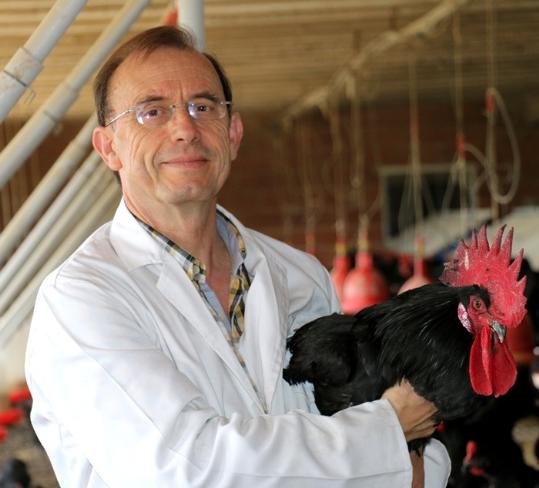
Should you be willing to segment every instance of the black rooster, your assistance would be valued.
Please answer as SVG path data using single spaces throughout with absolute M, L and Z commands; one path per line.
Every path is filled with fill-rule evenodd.
M 283 376 L 291 384 L 310 381 L 314 386 L 316 404 L 322 414 L 330 415 L 349 406 L 378 399 L 386 389 L 403 379 L 408 380 L 417 392 L 437 406 L 439 420 L 460 418 L 478 409 L 489 395 L 499 396 L 507 392 L 516 379 L 515 363 L 504 339 L 506 327 L 516 327 L 524 318 L 526 300 L 524 296 L 525 279 L 518 279 L 523 252 L 511 263 L 512 229 L 502 245 L 503 227 L 490 248 L 484 226 L 478 235 L 474 232 L 470 246 L 462 242 L 456 251 L 454 260 L 447 264 L 441 278 L 442 283 L 427 285 L 396 296 L 383 303 L 369 307 L 352 316 L 334 314 L 320 318 L 300 328 L 287 343 L 292 356 Z M 409 443 L 409 448 L 420 450 L 427 440 L 421 439 Z

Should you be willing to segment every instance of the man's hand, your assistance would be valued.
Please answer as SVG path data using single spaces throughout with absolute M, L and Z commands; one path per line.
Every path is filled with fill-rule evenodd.
M 436 426 L 434 415 L 437 410 L 435 406 L 416 393 L 411 385 L 406 380 L 401 383 L 387 389 L 382 396 L 383 399 L 387 399 L 391 404 L 397 415 L 407 441 L 432 435 Z

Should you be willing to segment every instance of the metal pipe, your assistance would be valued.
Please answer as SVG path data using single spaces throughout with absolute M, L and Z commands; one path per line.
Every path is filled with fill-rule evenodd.
M 17 296 L 31 280 L 34 275 L 47 260 L 52 253 L 57 249 L 75 226 L 87 212 L 92 205 L 94 200 L 90 196 L 90 192 L 93 196 L 101 194 L 106 186 L 111 183 L 112 175 L 102 166 L 88 182 L 87 186 L 76 197 L 71 204 L 55 223 L 53 227 L 42 240 L 38 242 L 34 250 L 2 291 L 0 295 L 0 315 L 2 315 Z
M 402 45 L 416 37 L 425 37 L 440 23 L 468 4 L 473 2 L 469 0 L 440 0 L 434 7 L 425 14 L 398 30 L 388 30 L 380 34 L 367 43 L 363 49 L 333 75 L 327 85 L 313 90 L 288 108 L 281 120 L 285 127 L 289 127 L 293 120 L 299 117 L 305 112 L 314 108 L 326 105 L 329 99 L 342 90 L 351 73 L 358 73 L 365 69 L 365 65 L 380 58 L 388 50 L 396 46 Z
M 4 315 L 0 317 L 0 350 L 2 349 L 32 311 L 39 286 L 45 277 L 65 260 L 96 227 L 109 218 L 120 197 L 117 181 L 112 181 L 97 201 L 68 237 L 54 253 L 26 287 L 16 298 Z
M 55 200 L 33 229 L 6 264 L 0 271 L 0 315 L 54 249 L 59 245 L 60 241 L 73 225 L 73 222 L 86 212 L 88 208 L 93 202 L 93 197 L 98 191 L 101 182 L 107 183 L 112 176 L 106 165 L 99 165 L 101 159 L 96 153 L 92 153 Z M 105 178 L 108 173 L 109 178 Z
M 204 15 L 204 0 L 177 0 L 178 18 L 180 26 L 190 31 L 194 38 L 196 49 L 202 52 L 205 50 L 205 38 Z
M 0 74 L 0 122 L 2 122 L 11 109 L 41 71 L 43 67 L 42 63 L 64 33 L 87 3 L 87 0 L 57 0 L 53 6 L 37 27 L 23 47 L 18 49 Z
M 96 116 L 92 115 L 76 136 L 65 149 L 57 160 L 7 225 L 0 235 L 0 263 L 6 260 L 9 255 L 38 218 L 42 214 L 43 210 L 50 202 L 76 167 L 88 152 L 91 146 L 91 139 L 93 130 L 97 124 Z
M 26 160 L 46 136 L 55 126 L 70 106 L 77 98 L 79 91 L 108 54 L 125 34 L 141 12 L 148 5 L 150 0 L 130 0 L 116 15 L 113 20 L 102 33 L 94 44 L 86 53 L 67 77 L 10 142 L 5 148 L 0 156 L 0 188 L 4 186 L 15 172 Z

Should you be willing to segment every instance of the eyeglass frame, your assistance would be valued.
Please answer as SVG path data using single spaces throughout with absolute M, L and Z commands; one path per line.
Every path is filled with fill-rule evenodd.
M 143 102 L 135 106 L 129 108 L 118 114 L 103 126 L 108 127 L 122 117 L 130 113 L 135 113 L 135 117 L 139 125 L 143 126 L 147 125 L 142 122 L 137 111 L 149 103 L 154 103 L 158 100 L 150 101 Z M 193 120 L 198 120 L 196 116 L 194 116 L 192 111 L 196 105 L 193 99 L 183 103 L 189 115 Z M 220 106 L 225 106 L 229 112 L 232 102 L 233 101 L 208 99 L 208 101 L 215 103 Z M 170 113 L 170 117 L 167 121 L 171 119 L 177 108 L 183 104 L 177 104 L 173 103 L 171 104 L 167 104 L 166 106 Z M 206 119 L 207 120 L 218 120 L 225 117 L 226 111 L 223 114 L 216 118 Z

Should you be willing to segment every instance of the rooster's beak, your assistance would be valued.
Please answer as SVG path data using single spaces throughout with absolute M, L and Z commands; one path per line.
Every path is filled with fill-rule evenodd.
M 506 332 L 507 331 L 506 327 L 502 325 L 498 322 L 496 320 L 492 320 L 489 324 L 491 328 L 495 333 L 500 343 L 503 343 L 505 338 Z

